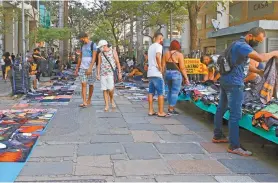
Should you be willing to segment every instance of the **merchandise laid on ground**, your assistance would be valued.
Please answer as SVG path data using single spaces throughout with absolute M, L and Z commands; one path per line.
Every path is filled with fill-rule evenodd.
M 48 124 L 51 120 L 55 114 L 57 110 L 55 109 L 13 109 L 9 110 L 1 110 L 0 113 L 0 182 L 11 182 L 15 180 L 17 176 L 20 172 L 36 144 L 38 137 L 43 134 Z
M 39 88 L 35 93 L 31 92 L 27 93 L 26 97 L 19 103 L 21 104 L 38 104 L 38 103 L 42 105 L 68 105 L 68 104 L 71 99 L 73 94 L 76 87 L 74 84 L 75 79 L 72 73 L 72 71 L 64 71 L 63 73 L 58 76 L 55 76 L 51 78 L 52 81 L 51 86 L 47 86 Z

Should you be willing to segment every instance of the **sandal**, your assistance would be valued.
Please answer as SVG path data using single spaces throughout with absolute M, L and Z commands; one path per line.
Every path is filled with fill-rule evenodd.
M 79 107 L 85 108 L 89 105 L 82 104 L 80 104 Z
M 157 116 L 157 117 L 166 118 L 172 116 L 170 115 L 166 114 L 162 116 L 158 115 Z
M 147 114 L 150 116 L 157 116 L 158 114 L 159 113 L 155 112 L 151 114 Z
M 112 108 L 116 108 L 116 104 L 114 102 L 112 105 Z

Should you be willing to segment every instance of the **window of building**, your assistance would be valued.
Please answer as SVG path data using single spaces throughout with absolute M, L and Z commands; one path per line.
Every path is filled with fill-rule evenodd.
M 234 23 L 240 21 L 242 17 L 242 3 L 240 2 L 236 2 L 238 3 L 230 3 L 229 12 L 230 14 L 229 23 Z
M 217 18 L 216 14 L 207 14 L 206 17 L 206 29 L 213 28 L 213 26 L 211 20 L 213 19 L 217 19 Z

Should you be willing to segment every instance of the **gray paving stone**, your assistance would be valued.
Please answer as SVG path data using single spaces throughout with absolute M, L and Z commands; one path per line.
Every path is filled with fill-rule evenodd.
M 118 154 L 114 155 L 111 155 L 111 160 L 127 160 L 128 158 L 126 154 Z
M 165 128 L 172 134 L 178 135 L 187 134 L 195 134 L 193 133 L 195 132 L 191 131 L 183 125 L 164 125 Z
M 83 166 L 98 167 L 107 168 L 111 167 L 111 165 L 110 156 L 108 155 L 105 155 L 101 156 L 81 156 L 77 157 L 77 165 L 79 166 Z
M 117 177 L 118 176 L 124 176 L 149 175 L 153 175 L 170 174 L 170 172 L 168 168 L 168 166 L 164 161 L 160 160 L 131 160 L 129 161 L 116 161 L 114 164 L 114 169 Z
M 134 141 L 135 142 L 147 142 L 149 143 L 152 142 L 150 143 L 155 142 L 161 142 L 161 140 L 157 134 L 155 132 L 151 131 L 131 131 Z
M 176 154 L 161 154 L 161 156 L 164 160 L 168 161 L 169 160 L 181 160 L 184 159 L 180 156 L 182 155 Z
M 198 154 L 202 154 L 204 153 L 201 148 L 201 147 L 196 144 L 192 143 L 162 143 L 164 144 L 159 143 L 155 143 L 155 145 L 158 150 L 161 154 L 193 154 L 191 153 Z
M 42 182 L 46 183 L 53 182 L 72 182 L 70 183 L 76 182 L 74 183 L 80 182 L 84 182 L 82 183 L 89 182 L 100 182 L 98 183 L 105 182 L 113 182 L 114 180 L 115 179 L 111 176 L 96 176 L 98 175 L 92 176 L 89 175 L 85 176 L 68 175 L 64 175 L 64 176 L 25 176 L 18 176 L 16 182 L 28 182 L 32 183 L 34 182 L 38 182 L 42 183 Z
M 156 118 L 151 118 L 147 119 L 151 122 L 150 123 L 154 124 L 165 125 L 182 125 L 180 124 L 182 123 L 177 120 L 173 118 L 164 118 L 154 117 Z
M 278 182 L 278 177 L 277 175 L 269 174 L 254 174 L 249 176 L 254 180 L 258 182 Z
M 120 113 L 113 113 L 109 112 L 106 112 L 102 113 L 96 113 L 97 118 L 122 118 L 122 114 Z
M 102 143 L 98 144 L 85 144 L 79 145 L 78 152 L 78 156 L 88 156 L 103 155 L 107 155 L 122 154 L 124 151 L 122 145 L 118 143 Z
M 94 135 L 96 136 L 92 136 L 92 138 L 90 142 L 93 143 L 105 143 L 122 142 L 133 142 L 133 139 L 131 135 Z
M 124 117 L 124 118 L 127 123 L 134 124 L 145 124 L 150 122 L 144 117 Z
M 160 125 L 150 124 L 128 124 L 128 128 L 131 130 L 140 130 L 155 131 L 164 131 L 165 129 L 164 127 Z
M 124 118 L 106 118 L 107 121 L 109 125 L 113 128 L 125 128 L 127 127 L 127 123 L 125 122 Z
M 125 117 L 148 117 L 148 112 L 147 111 L 145 112 L 128 113 L 123 113 L 121 114 Z
M 220 159 L 219 161 L 233 172 L 235 173 L 246 174 L 264 174 L 271 173 L 274 171 L 261 162 L 256 160 L 250 159 Z
M 32 157 L 63 157 L 67 156 L 69 157 L 73 156 L 74 148 L 74 146 L 72 145 L 43 145 L 35 148 L 32 154 Z
M 164 175 L 160 176 L 156 176 L 155 179 L 158 182 L 217 182 L 212 176 L 200 175 L 180 175 L 182 176 L 176 175 L 169 175 L 165 176 Z
M 46 175 L 55 175 L 72 174 L 73 172 L 73 163 L 68 161 L 69 162 L 64 161 L 66 162 L 31 162 L 26 164 L 26 165 L 21 172 L 21 175 L 27 176 Z
M 146 143 L 128 143 L 130 144 L 125 144 L 123 145 L 126 151 L 129 158 L 129 159 L 134 160 L 143 160 L 156 159 L 160 159 L 160 157 L 157 151 L 153 145 L 154 144 Z
M 130 106 L 126 107 L 119 107 L 119 109 L 121 112 L 128 113 L 132 113 L 136 112 L 136 108 L 135 110 L 132 106 L 128 107 Z
M 130 177 L 118 178 L 116 176 L 115 181 L 116 182 L 155 182 L 155 179 L 151 178 L 137 177 L 139 176 L 133 177 L 135 176 L 128 176 Z
M 130 131 L 126 128 L 114 128 L 109 130 L 110 134 L 121 135 L 125 135 L 130 134 Z
M 170 135 L 166 134 L 159 134 L 160 138 L 166 142 L 175 142 L 179 143 L 190 142 L 202 142 L 205 140 L 196 135 L 176 135 L 168 134 Z
M 248 176 L 215 176 L 215 179 L 219 182 L 256 182 Z
M 106 175 L 110 176 L 108 175 L 113 175 L 112 170 L 112 168 L 107 168 L 97 167 L 83 166 L 77 165 L 75 168 L 75 173 L 73 174 L 78 175 Z

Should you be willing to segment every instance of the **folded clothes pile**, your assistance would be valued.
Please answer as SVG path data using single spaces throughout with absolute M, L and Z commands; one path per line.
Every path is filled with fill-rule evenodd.
M 4 110 L 0 111 L 0 162 L 25 162 L 31 150 L 37 139 L 43 132 L 47 124 L 52 118 L 57 111 L 54 109 L 25 109 L 21 110 Z

